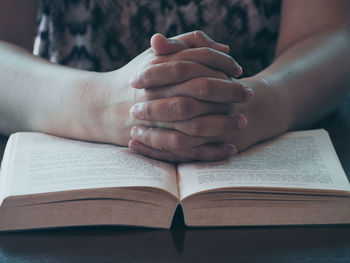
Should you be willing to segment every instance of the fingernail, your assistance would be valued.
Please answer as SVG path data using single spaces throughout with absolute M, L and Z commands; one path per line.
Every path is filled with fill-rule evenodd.
M 230 46 L 225 44 L 215 42 L 215 44 L 219 45 L 224 48 L 229 52 L 230 48 Z
M 229 151 L 230 156 L 236 155 L 237 153 L 237 149 L 234 145 L 230 144 L 225 145 L 226 147 Z
M 237 117 L 237 128 L 240 129 L 244 128 L 247 124 L 247 120 L 245 116 L 244 115 L 240 115 L 238 116 Z
M 228 45 L 217 42 L 207 36 L 206 37 L 207 41 L 214 46 L 214 49 L 216 45 L 217 49 L 220 49 L 221 52 L 228 54 L 230 53 L 230 46 Z
M 136 88 L 138 79 L 137 75 L 133 76 L 133 77 L 129 79 L 129 83 L 132 87 Z
M 222 44 L 222 46 L 228 49 L 229 50 L 230 50 L 230 46 L 225 44 Z
M 167 42 L 171 44 L 175 44 L 180 43 L 180 41 L 176 39 L 167 38 L 163 37 L 167 40 Z
M 236 68 L 236 77 L 238 77 L 242 75 L 243 74 L 243 70 L 241 66 L 237 63 Z
M 131 129 L 131 136 L 132 138 L 137 140 L 138 139 L 140 138 L 144 130 L 144 128 L 135 126 Z
M 248 101 L 253 97 L 254 93 L 253 89 L 249 88 L 245 88 L 245 100 Z
M 135 118 L 140 119 L 142 116 L 142 112 L 144 107 L 144 103 L 136 103 L 138 104 L 134 104 L 131 108 L 130 111 L 130 115 Z
M 133 152 L 137 152 L 137 142 L 136 144 L 134 140 L 130 140 L 128 143 L 128 145 L 131 151 Z

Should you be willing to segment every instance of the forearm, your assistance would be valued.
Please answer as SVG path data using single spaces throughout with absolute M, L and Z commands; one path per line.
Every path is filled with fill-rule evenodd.
M 335 108 L 338 103 L 345 97 L 349 90 L 350 74 L 349 75 L 350 61 L 350 35 L 348 31 L 343 30 L 325 32 L 321 34 L 314 35 L 293 45 L 278 56 L 271 66 L 249 80 L 263 86 L 273 98 L 270 101 L 274 104 L 270 119 L 275 123 L 279 123 L 278 125 L 279 133 L 288 130 L 306 127 L 310 125 Z
M 80 107 L 78 99 L 81 98 L 83 87 L 87 85 L 89 77 L 93 73 L 72 69 L 54 64 L 32 55 L 26 51 L 13 45 L 2 42 L 0 42 L 0 76 L 1 80 L 0 89 L 0 133 L 8 135 L 13 132 L 20 131 L 36 131 L 49 132 L 64 136 L 68 133 L 74 133 L 77 124 L 75 122 L 79 117 L 79 112 L 75 107 Z

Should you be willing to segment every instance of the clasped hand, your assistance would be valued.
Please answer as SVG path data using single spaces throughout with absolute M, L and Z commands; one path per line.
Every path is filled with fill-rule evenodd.
M 235 106 L 239 103 L 247 103 L 253 95 L 253 90 L 245 86 L 245 84 L 236 78 L 241 75 L 242 69 L 228 54 L 228 47 L 211 41 L 203 32 L 197 31 L 177 37 L 171 41 L 158 34 L 153 37 L 151 42 L 153 54 L 158 55 L 145 67 L 130 79 L 130 85 L 137 90 L 143 90 L 144 101 L 132 105 L 130 113 L 134 120 L 142 121 L 144 125 L 136 125 L 131 128 L 131 139 L 128 146 L 134 151 L 153 158 L 173 162 L 184 162 L 196 160 L 205 161 L 214 161 L 224 159 L 237 153 L 233 136 L 235 131 L 243 129 L 247 124 L 247 120 L 244 114 L 235 114 Z
M 151 41 L 151 48 L 143 52 L 123 67 L 114 71 L 103 73 L 96 73 L 92 72 L 77 97 L 75 108 L 78 113 L 78 125 L 69 127 L 71 136 L 80 139 L 124 145 L 128 145 L 133 151 L 149 157 L 170 162 L 207 161 L 223 160 L 235 154 L 239 150 L 250 145 L 259 139 L 245 133 L 247 122 L 254 114 L 250 113 L 251 106 L 244 108 L 248 101 L 261 101 L 251 99 L 254 91 L 248 87 L 248 82 L 236 78 L 242 74 L 242 69 L 229 54 L 229 47 L 215 42 L 199 30 L 168 39 L 159 34 L 154 35 Z M 256 127 L 250 126 L 248 130 L 252 131 Z

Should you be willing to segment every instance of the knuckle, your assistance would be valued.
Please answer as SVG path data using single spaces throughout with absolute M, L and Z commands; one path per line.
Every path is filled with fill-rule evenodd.
M 151 130 L 152 129 L 149 128 L 145 129 L 142 133 L 143 143 L 147 145 L 152 146 Z
M 153 75 L 154 68 L 153 66 L 149 66 L 144 69 L 146 70 L 144 70 L 142 75 L 141 75 L 144 82 L 147 82 L 151 80 Z
M 202 35 L 203 37 L 204 33 L 202 30 L 196 30 L 193 32 L 197 35 Z
M 209 37 L 206 33 L 200 30 L 197 30 L 193 32 L 193 34 L 195 41 L 198 44 L 196 45 L 197 47 L 202 46 L 212 46 L 214 43 L 214 41 L 210 38 Z
M 193 33 L 195 37 L 203 37 L 204 33 L 203 31 L 199 30 L 195 30 Z
M 172 132 L 169 136 L 169 147 L 173 150 L 181 150 L 185 144 L 183 138 L 177 133 Z
M 206 34 L 201 30 L 196 30 L 192 33 L 194 34 L 194 38 L 197 40 L 202 41 L 204 39 L 205 39 Z
M 153 115 L 153 106 L 151 102 L 144 102 L 143 111 L 144 119 L 152 119 Z
M 206 99 L 210 98 L 214 95 L 212 90 L 211 87 L 211 81 L 208 79 L 200 79 L 198 80 L 197 89 L 199 91 L 197 91 L 201 99 Z
M 170 64 L 171 68 L 171 72 L 173 81 L 177 81 L 185 72 L 184 71 L 184 67 L 183 63 L 176 61 L 177 62 L 173 62 Z
M 211 48 L 207 47 L 203 47 L 202 50 L 202 56 L 210 63 L 216 62 L 215 61 L 215 56 L 216 52 Z
M 191 117 L 192 113 L 192 106 L 189 99 L 182 97 L 178 97 L 180 98 L 175 98 L 172 104 L 173 112 L 175 115 L 182 119 L 185 119 Z

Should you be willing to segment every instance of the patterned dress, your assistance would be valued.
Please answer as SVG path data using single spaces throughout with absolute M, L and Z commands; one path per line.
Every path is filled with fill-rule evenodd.
M 199 29 L 205 32 L 216 41 L 230 45 L 232 57 L 236 59 L 243 68 L 247 77 L 257 73 L 272 62 L 278 34 L 281 4 L 281 0 L 193 0 L 160 0 L 156 1 L 144 0 L 41 0 L 37 22 L 38 28 L 34 48 L 34 54 L 44 57 L 53 62 L 77 68 L 95 71 L 108 71 L 120 68 L 150 46 L 149 41 L 153 34 L 159 32 L 168 37 Z

